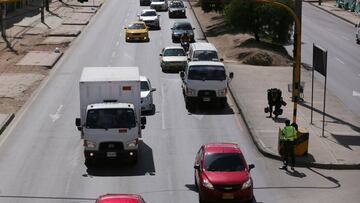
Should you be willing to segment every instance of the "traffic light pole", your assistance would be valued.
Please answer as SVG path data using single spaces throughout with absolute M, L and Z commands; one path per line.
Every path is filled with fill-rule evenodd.
M 294 104 L 293 109 L 293 117 L 292 122 L 296 124 L 297 116 L 297 107 L 299 99 L 300 93 L 300 74 L 301 54 L 301 21 L 292 9 L 286 5 L 278 2 L 276 2 L 269 0 L 254 0 L 254 2 L 265 3 L 269 3 L 273 5 L 274 6 L 280 7 L 286 9 L 294 19 L 295 23 L 295 39 L 296 39 L 294 44 L 295 50 L 295 68 L 293 76 L 294 76 L 293 81 L 292 99 Z M 298 1 L 302 1 L 300 0 L 295 0 Z

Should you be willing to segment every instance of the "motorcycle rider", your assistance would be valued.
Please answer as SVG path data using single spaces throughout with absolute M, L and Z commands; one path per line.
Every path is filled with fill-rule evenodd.
M 181 46 L 185 49 L 183 50 L 188 51 L 189 47 L 190 39 L 190 37 L 187 31 L 186 31 L 180 36 L 180 40 Z

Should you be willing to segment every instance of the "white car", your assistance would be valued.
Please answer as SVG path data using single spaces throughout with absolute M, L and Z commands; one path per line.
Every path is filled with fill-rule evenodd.
M 152 0 L 150 6 L 151 9 L 154 9 L 158 11 L 167 11 L 168 9 L 168 1 L 166 0 Z
M 153 28 L 160 29 L 160 25 L 159 16 L 161 16 L 157 14 L 155 9 L 144 9 L 139 15 L 138 13 L 139 21 L 143 21 L 148 27 Z
M 187 63 L 187 58 L 185 50 L 181 47 L 172 46 L 168 47 L 163 48 L 160 54 L 160 64 L 163 72 L 171 70 L 178 71 L 182 71 L 184 70 Z
M 150 81 L 147 77 L 143 76 L 140 76 L 140 78 L 141 84 L 140 82 L 141 90 L 141 113 L 144 114 L 148 114 L 152 115 L 155 114 L 155 106 L 153 103 L 153 99 L 152 92 L 156 91 L 156 89 L 151 87 L 151 85 Z

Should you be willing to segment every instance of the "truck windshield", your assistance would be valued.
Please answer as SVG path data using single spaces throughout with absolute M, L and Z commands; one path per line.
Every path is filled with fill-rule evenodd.
M 100 129 L 121 128 L 132 128 L 136 126 L 135 117 L 133 109 L 92 109 L 87 112 L 86 127 L 92 129 Z
M 188 75 L 188 79 L 193 80 L 225 80 L 226 78 L 225 70 L 223 66 L 208 66 L 200 65 L 198 66 L 190 66 L 189 69 Z
M 193 60 L 196 61 L 219 61 L 218 56 L 216 51 L 202 50 L 198 50 L 200 51 L 195 51 L 193 56 Z

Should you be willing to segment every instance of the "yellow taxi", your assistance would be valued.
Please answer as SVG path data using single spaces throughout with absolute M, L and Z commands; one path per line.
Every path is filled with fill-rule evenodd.
M 133 23 L 129 23 L 125 28 L 125 38 L 126 42 L 133 41 L 144 41 L 148 42 L 149 41 L 148 28 L 144 22 L 131 22 Z

